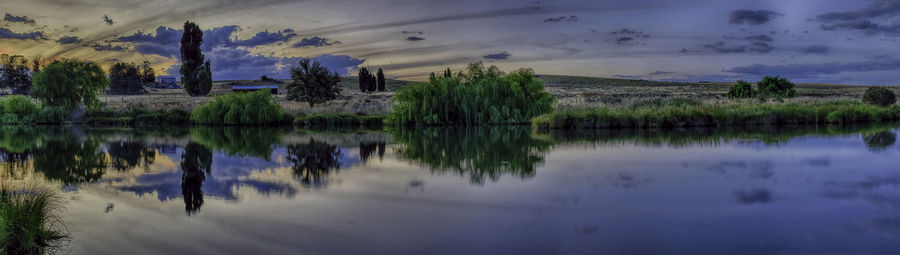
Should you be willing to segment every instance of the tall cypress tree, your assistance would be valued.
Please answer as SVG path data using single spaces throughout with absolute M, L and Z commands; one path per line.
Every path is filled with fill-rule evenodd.
M 180 43 L 181 61 L 181 65 L 180 72 L 182 76 L 181 81 L 188 94 L 192 96 L 204 96 L 209 93 L 209 89 L 204 89 L 201 83 L 200 71 L 204 64 L 205 58 L 201 50 L 201 46 L 203 39 L 203 31 L 194 22 L 186 21 L 184 25 L 184 32 Z
M 380 91 L 385 91 L 385 79 L 383 71 L 380 67 L 377 72 L 377 90 Z
M 374 77 L 366 67 L 364 67 L 360 69 L 359 74 L 359 85 L 361 92 L 369 92 L 374 91 L 376 86 L 375 82 L 376 82 Z
M 444 73 L 444 77 L 448 78 L 452 77 L 452 73 L 450 69 L 451 68 L 447 68 Z

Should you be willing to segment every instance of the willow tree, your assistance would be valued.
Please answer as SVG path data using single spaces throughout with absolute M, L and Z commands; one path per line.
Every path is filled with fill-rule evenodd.
M 100 102 L 97 98 L 98 94 L 108 86 L 109 81 L 105 73 L 100 66 L 92 62 L 85 62 L 74 60 L 65 60 L 50 64 L 33 76 L 34 91 L 32 92 L 32 96 L 39 99 L 46 106 L 58 106 L 70 109 L 82 104 L 89 108 L 93 108 L 99 106 Z
M 208 94 L 212 86 L 211 79 L 208 81 L 201 76 L 201 70 L 209 66 L 204 64 L 205 58 L 201 50 L 201 46 L 203 41 L 203 32 L 198 25 L 187 20 L 184 25 L 184 32 L 180 43 L 181 61 L 180 74 L 182 75 L 181 80 L 184 87 L 190 96 L 204 96 Z M 211 76 L 211 72 L 204 75 Z M 210 70 L 206 69 L 207 73 Z

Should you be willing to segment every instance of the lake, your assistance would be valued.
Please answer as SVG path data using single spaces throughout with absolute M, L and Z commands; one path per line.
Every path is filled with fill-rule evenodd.
M 37 182 L 58 187 L 65 202 L 63 215 L 72 239 L 64 251 L 79 254 L 605 254 L 900 254 L 900 151 L 896 144 L 897 126 L 821 127 L 652 130 L 635 131 L 615 130 L 534 132 L 528 127 L 398 129 L 383 131 L 322 131 L 281 128 L 222 128 L 202 127 L 149 130 L 113 128 L 38 128 L 2 127 L 0 178 L 8 182 Z

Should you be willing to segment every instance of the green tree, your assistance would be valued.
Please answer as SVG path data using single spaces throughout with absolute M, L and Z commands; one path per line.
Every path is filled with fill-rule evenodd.
M 866 90 L 863 96 L 862 101 L 864 103 L 873 105 L 886 106 L 892 105 L 896 103 L 896 95 L 890 90 L 886 88 L 882 87 L 871 87 Z
M 121 63 L 121 62 L 113 65 L 110 69 L 109 76 L 110 80 L 109 91 L 110 94 L 142 94 L 146 92 L 142 85 L 142 78 L 139 67 L 132 63 Z
M 377 72 L 377 90 L 380 91 L 385 91 L 385 79 L 383 71 L 380 67 Z
M 210 65 L 210 61 L 207 60 L 204 64 L 200 69 L 198 73 L 200 94 L 203 95 L 208 95 L 212 88 L 212 74 Z
M 180 74 L 182 75 L 181 80 L 188 94 L 192 96 L 206 96 L 211 88 L 211 82 L 209 88 L 205 88 L 206 84 L 200 80 L 203 79 L 200 74 L 201 70 L 205 68 L 204 64 L 205 58 L 201 50 L 201 45 L 203 41 L 203 31 L 194 22 L 186 21 L 184 25 L 184 32 L 180 43 L 181 61 Z
M 155 71 L 152 67 L 152 63 L 148 61 L 144 61 L 141 67 L 142 69 L 140 73 L 140 79 L 142 83 L 147 84 L 156 82 L 156 76 Z
M 86 62 L 74 60 L 65 60 L 52 63 L 39 72 L 35 74 L 33 78 L 34 89 L 32 96 L 39 99 L 46 106 L 58 106 L 70 109 L 82 104 L 89 108 L 94 108 L 99 106 L 99 101 L 96 96 L 107 87 L 109 82 L 104 72 L 100 66 L 92 62 Z
M 729 99 L 742 98 L 753 98 L 754 94 L 753 88 L 751 84 L 747 82 L 742 80 L 738 80 L 735 84 L 730 87 L 729 91 L 726 95 Z
M 15 94 L 30 94 L 32 87 L 32 82 L 30 74 L 31 70 L 27 65 L 27 60 L 21 55 L 10 56 L 6 54 L 0 55 L 0 88 L 8 87 L 12 89 Z
M 797 96 L 797 92 L 794 88 L 795 85 L 784 77 L 774 76 L 767 76 L 757 83 L 759 94 L 776 96 L 777 97 L 792 98 Z
M 340 79 L 337 73 L 331 73 L 318 62 L 307 58 L 300 60 L 299 67 L 291 68 L 291 74 L 292 82 L 286 87 L 288 100 L 308 102 L 311 107 L 317 104 L 326 102 L 337 98 L 343 89 L 339 86 Z

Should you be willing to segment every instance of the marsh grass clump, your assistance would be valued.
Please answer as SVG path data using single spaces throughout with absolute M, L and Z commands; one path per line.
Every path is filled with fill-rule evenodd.
M 876 123 L 900 120 L 900 106 L 883 107 L 861 104 L 856 101 L 835 101 L 824 103 L 741 104 L 676 106 L 667 106 L 655 108 L 597 108 L 573 110 L 563 110 L 539 116 L 532 119 L 532 126 L 541 129 L 623 128 L 658 128 L 736 126 L 775 126 L 809 124 L 835 124 Z
M 62 202 L 55 189 L 48 187 L 41 187 L 34 185 L 21 188 L 13 188 L 7 183 L 0 187 L 0 253 L 7 254 L 42 254 L 48 248 L 58 247 L 67 238 L 60 214 L 62 209 Z
M 868 104 L 882 106 L 887 106 L 892 105 L 896 103 L 896 95 L 890 90 L 886 88 L 880 87 L 869 87 L 865 92 L 862 99 L 862 102 Z
M 212 101 L 204 104 L 194 109 L 191 114 L 190 118 L 191 122 L 198 124 L 239 125 L 269 125 L 282 123 L 283 119 L 283 108 L 273 100 L 269 89 L 265 89 L 249 93 L 230 93 L 223 96 L 217 97 Z
M 697 106 L 702 104 L 702 102 L 693 99 L 683 98 L 678 98 L 666 99 L 656 98 L 654 99 L 645 100 L 634 103 L 630 107 L 630 109 L 648 109 L 670 107 L 678 107 Z

